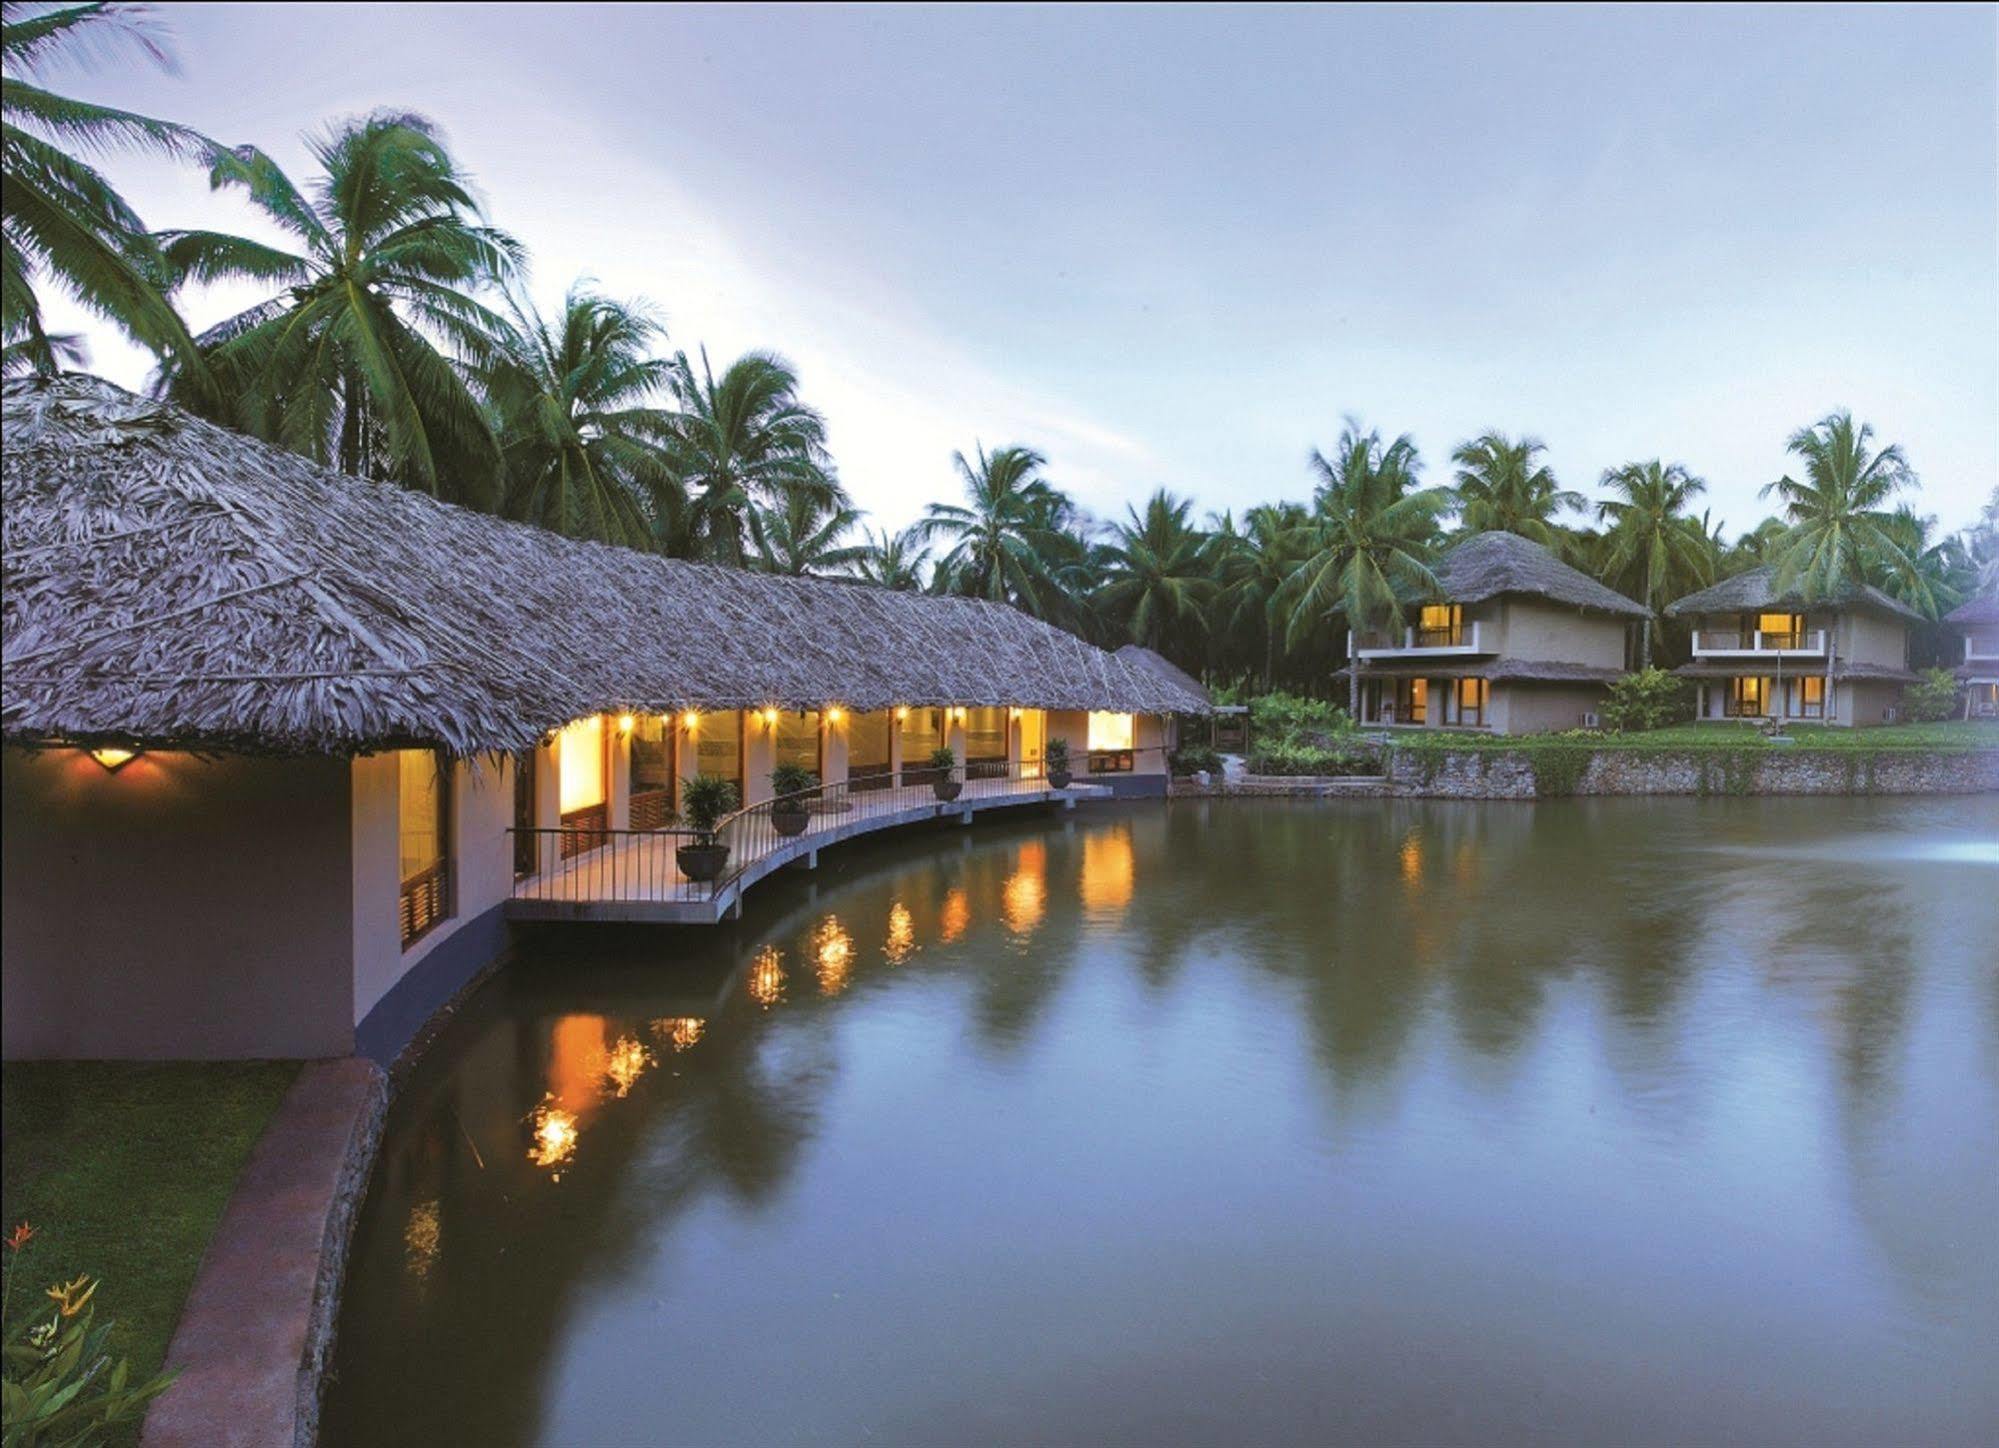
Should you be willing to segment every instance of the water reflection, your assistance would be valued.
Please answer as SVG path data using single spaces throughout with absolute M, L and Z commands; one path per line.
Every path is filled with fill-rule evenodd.
M 1968 847 L 1999 831 L 1987 802 L 1621 801 L 1542 806 L 1189 806 L 885 848 L 768 896 L 742 931 L 644 944 L 637 959 L 521 964 L 471 1001 L 399 1099 L 357 1238 L 326 1430 L 328 1444 L 654 1442 L 660 1422 L 688 1441 L 1256 1441 L 1982 1442 L 1999 1409 L 1988 1352 L 1999 1328 L 1999 972 L 1999 877 Z M 1790 854 L 1793 840 L 1872 842 L 1876 856 Z M 742 1392 L 744 1362 L 785 1364 Z

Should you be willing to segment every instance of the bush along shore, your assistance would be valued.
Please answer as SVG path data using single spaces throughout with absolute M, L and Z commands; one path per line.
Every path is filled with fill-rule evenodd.
M 1999 792 L 1999 724 L 1947 723 L 1846 730 L 1796 728 L 1786 743 L 1746 727 L 1688 725 L 1628 734 L 1571 733 L 1515 738 L 1448 734 L 1391 741 L 1387 771 L 1391 790 L 1396 795 L 1488 799 L 1532 799 L 1584 795 L 1695 795 L 1700 796 L 1957 794 Z

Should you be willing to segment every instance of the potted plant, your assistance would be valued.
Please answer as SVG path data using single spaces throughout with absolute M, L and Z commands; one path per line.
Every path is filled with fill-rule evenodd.
M 682 793 L 681 816 L 694 836 L 693 842 L 676 847 L 676 860 L 681 873 L 689 880 L 706 882 L 716 880 L 725 868 L 730 852 L 729 846 L 717 838 L 716 829 L 721 820 L 738 806 L 738 792 L 734 783 L 719 776 L 703 773 L 687 781 Z
M 929 762 L 934 774 L 932 781 L 934 793 L 938 800 L 947 802 L 957 798 L 963 787 L 962 782 L 954 777 L 957 761 L 954 752 L 947 746 L 941 746 L 931 752 Z
M 1052 789 L 1065 789 L 1071 784 L 1073 777 L 1069 745 L 1065 737 L 1056 737 L 1049 740 L 1045 749 L 1045 762 L 1048 781 Z
M 781 763 L 771 771 L 770 778 L 774 796 L 770 811 L 771 824 L 781 836 L 796 836 L 805 831 L 809 818 L 809 802 L 805 796 L 817 787 L 818 779 L 814 772 L 797 763 Z

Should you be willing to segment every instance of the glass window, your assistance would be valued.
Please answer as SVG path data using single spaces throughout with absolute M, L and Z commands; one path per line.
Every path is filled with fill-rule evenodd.
M 450 882 L 447 856 L 450 765 L 430 750 L 406 750 L 398 752 L 399 798 L 400 934 L 405 946 L 449 915 Z
M 1463 606 L 1446 604 L 1442 605 L 1425 605 L 1420 609 L 1416 642 L 1419 647 L 1454 646 L 1462 642 Z
M 729 710 L 699 715 L 693 727 L 697 772 L 717 776 L 735 783 L 740 791 L 743 786 L 742 711 Z
M 656 715 L 643 715 L 638 718 L 631 737 L 632 787 L 634 793 L 671 789 L 674 776 L 674 732 L 670 718 Z
M 1738 676 L 1730 679 L 1725 713 L 1732 717 L 1756 717 L 1764 714 L 1768 693 L 1768 681 L 1760 676 Z
M 910 708 L 903 711 L 899 724 L 901 739 L 901 758 L 905 769 L 927 768 L 931 754 L 945 743 L 943 710 L 931 708 Z
M 1466 677 L 1457 680 L 1446 689 L 1446 723 L 1475 727 L 1483 725 L 1487 695 L 1487 682 L 1484 678 Z
M 1008 722 L 1006 709 L 997 707 L 967 708 L 965 716 L 966 759 L 976 761 L 1004 761 L 1008 753 Z
M 1764 647 L 1787 648 L 1797 647 L 1801 642 L 1803 630 L 1803 620 L 1801 615 L 1793 613 L 1766 612 L 1759 615 L 1755 627 L 1762 633 Z
M 879 773 L 887 770 L 890 764 L 890 728 L 893 718 L 886 710 L 849 715 L 848 738 L 849 773 Z
M 562 814 L 603 805 L 606 795 L 604 740 L 604 722 L 602 716 L 593 716 L 575 721 L 563 729 L 559 737 L 559 807 Z
M 1091 751 L 1104 750 L 1129 750 L 1134 747 L 1135 731 L 1133 715 L 1127 713 L 1093 712 L 1088 715 L 1087 728 L 1087 746 Z
M 817 710 L 799 711 L 780 711 L 774 729 L 774 764 L 797 764 L 819 776 L 823 774 L 820 743 L 820 714 Z
M 1427 722 L 1428 679 L 1421 677 L 1409 678 L 1400 678 L 1395 681 L 1395 718 L 1398 723 L 1422 724 Z

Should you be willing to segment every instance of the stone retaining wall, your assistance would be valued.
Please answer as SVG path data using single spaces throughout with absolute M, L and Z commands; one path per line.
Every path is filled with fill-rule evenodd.
M 1653 751 L 1543 748 L 1529 750 L 1393 751 L 1389 771 L 1392 793 L 1402 796 L 1484 799 L 1532 799 L 1549 795 L 1936 795 L 1999 792 L 1999 750 L 1955 753 L 1908 750 L 1792 749 Z

